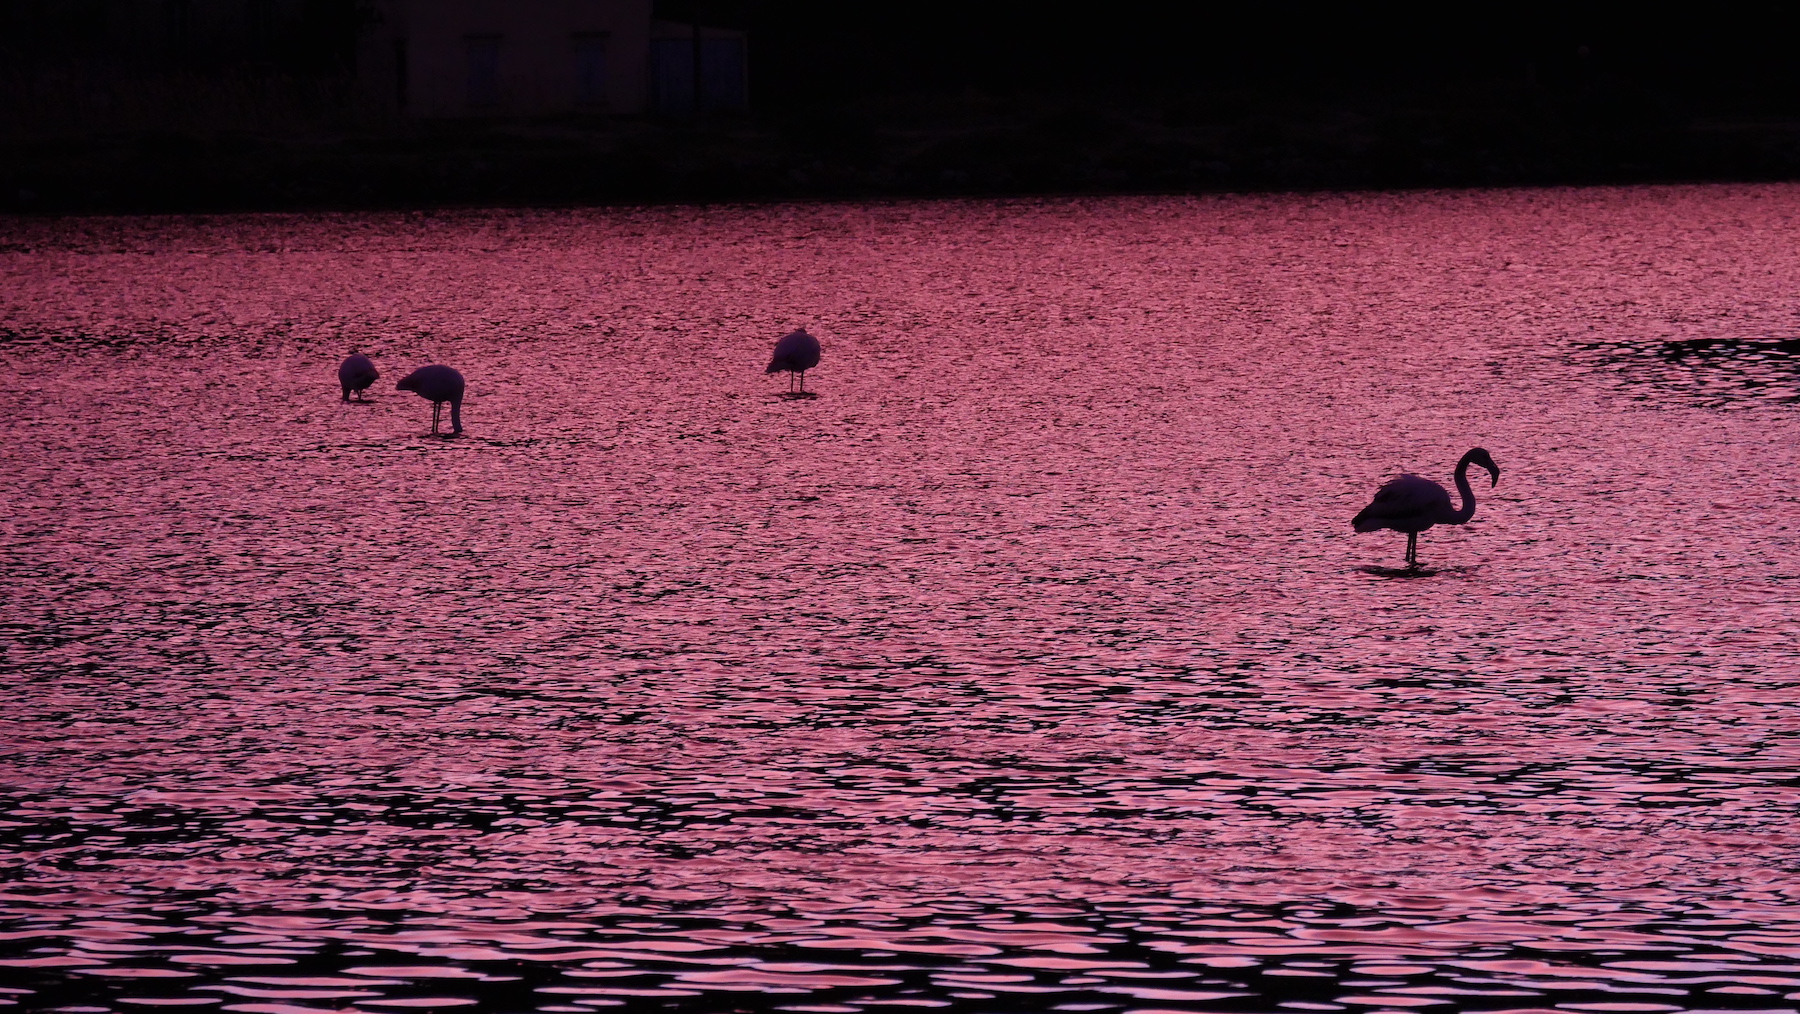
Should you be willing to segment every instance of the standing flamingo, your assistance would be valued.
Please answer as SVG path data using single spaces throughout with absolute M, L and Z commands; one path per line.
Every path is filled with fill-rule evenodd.
M 453 434 L 460 434 L 463 430 L 460 420 L 460 407 L 465 388 L 464 377 L 453 368 L 442 365 L 430 365 L 416 370 L 396 383 L 397 390 L 409 390 L 433 402 L 432 435 L 438 434 L 441 408 L 444 402 L 450 402 Z
M 1454 481 L 1462 499 L 1461 509 L 1453 509 L 1447 492 L 1440 484 L 1414 474 L 1402 474 L 1385 483 L 1377 492 L 1373 501 L 1352 520 L 1357 534 L 1386 528 L 1408 534 L 1406 561 L 1409 568 L 1418 568 L 1417 541 L 1419 533 L 1438 524 L 1457 525 L 1468 523 L 1474 514 L 1476 503 L 1467 475 L 1470 464 L 1481 466 L 1492 475 L 1491 487 L 1498 482 L 1500 471 L 1487 450 L 1475 447 L 1463 455 L 1454 472 Z
M 342 401 L 348 402 L 352 391 L 357 392 L 357 401 L 363 401 L 362 392 L 370 387 L 379 377 L 379 373 L 371 360 L 359 352 L 354 352 L 341 363 L 338 374 L 342 391 Z
M 799 393 L 804 394 L 804 372 L 818 365 L 821 357 L 821 348 L 817 339 L 801 328 L 779 339 L 775 346 L 771 360 L 765 371 L 766 375 L 784 371 L 799 375 Z M 793 393 L 793 377 L 790 377 L 790 393 Z

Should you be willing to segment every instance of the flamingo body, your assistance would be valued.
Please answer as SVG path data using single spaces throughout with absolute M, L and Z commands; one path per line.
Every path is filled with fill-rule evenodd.
M 1491 486 L 1497 484 L 1500 471 L 1485 448 L 1474 448 L 1465 454 L 1456 467 L 1454 480 L 1462 499 L 1461 508 L 1453 507 L 1448 491 L 1436 482 L 1414 474 L 1401 474 L 1381 486 L 1371 503 L 1355 516 L 1352 523 L 1355 532 L 1360 533 L 1386 529 L 1408 534 L 1407 565 L 1417 567 L 1417 534 L 1437 525 L 1454 525 L 1467 523 L 1474 515 L 1475 498 L 1467 477 L 1469 466 L 1474 463 L 1491 473 Z
M 433 402 L 433 415 L 432 434 L 438 434 L 441 408 L 445 402 L 450 403 L 452 430 L 455 435 L 464 431 L 460 421 L 460 407 L 465 389 L 464 377 L 457 370 L 443 365 L 431 365 L 416 370 L 397 382 L 396 389 L 411 391 Z
M 798 375 L 800 392 L 804 393 L 804 371 L 817 366 L 821 358 L 821 348 L 819 342 L 802 328 L 794 331 L 778 340 L 765 373 L 769 374 L 786 371 Z
M 353 353 L 345 359 L 339 367 L 338 374 L 342 391 L 342 401 L 349 401 L 351 392 L 356 392 L 360 401 L 362 392 L 370 387 L 379 377 L 379 373 L 372 361 L 367 357 L 359 353 Z

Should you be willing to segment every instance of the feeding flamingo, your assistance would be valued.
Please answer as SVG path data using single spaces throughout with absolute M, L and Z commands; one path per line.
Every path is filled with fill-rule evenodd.
M 359 352 L 348 356 L 339 367 L 338 374 L 342 391 L 342 401 L 348 402 L 352 391 L 357 392 L 357 401 L 363 401 L 362 392 L 370 387 L 379 377 L 379 373 L 371 360 Z
M 460 434 L 463 430 L 460 420 L 460 407 L 465 388 L 464 377 L 453 368 L 442 365 L 430 365 L 414 371 L 396 383 L 397 390 L 409 390 L 433 402 L 432 435 L 438 434 L 441 408 L 444 402 L 450 402 L 453 434 Z

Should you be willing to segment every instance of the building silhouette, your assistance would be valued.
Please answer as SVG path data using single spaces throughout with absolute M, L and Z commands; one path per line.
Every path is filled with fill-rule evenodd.
M 359 41 L 358 77 L 366 91 L 404 115 L 423 118 L 536 117 L 586 113 L 692 115 L 697 93 L 701 112 L 747 107 L 746 37 L 742 31 L 654 19 L 652 0 L 378 0 Z

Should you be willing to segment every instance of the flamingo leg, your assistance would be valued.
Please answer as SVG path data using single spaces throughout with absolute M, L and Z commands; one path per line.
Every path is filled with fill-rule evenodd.
M 441 408 L 441 403 L 434 402 L 433 420 L 431 433 L 435 435 L 438 433 Z
M 799 371 L 798 375 L 799 379 L 799 389 L 800 393 L 804 393 L 804 371 Z
M 1418 566 L 1417 555 L 1417 533 L 1409 533 L 1407 554 L 1406 561 L 1409 567 L 1414 567 Z

